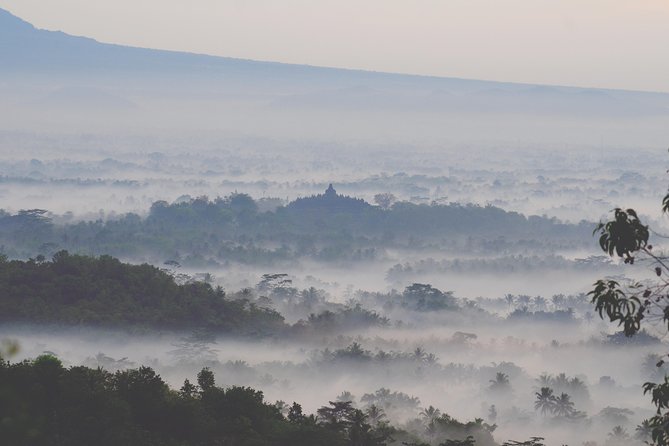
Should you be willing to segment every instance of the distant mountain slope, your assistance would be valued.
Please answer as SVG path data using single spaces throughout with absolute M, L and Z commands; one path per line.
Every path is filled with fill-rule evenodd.
M 6 70 L 23 71 L 37 69 L 47 69 L 68 71 L 85 69 L 95 71 L 112 69 L 119 70 L 134 70 L 170 68 L 183 68 L 196 69 L 200 67 L 212 67 L 224 61 L 229 64 L 235 63 L 234 59 L 225 59 L 208 56 L 129 47 L 101 43 L 89 38 L 72 36 L 61 32 L 41 30 L 22 20 L 5 10 L 0 9 L 0 57 Z M 243 61 L 247 64 L 258 64 L 248 61 Z
M 5 72 L 22 72 L 36 70 L 70 71 L 81 70 L 96 72 L 109 70 L 122 71 L 155 71 L 160 70 L 187 71 L 191 73 L 206 72 L 214 74 L 247 75 L 276 80 L 286 76 L 316 76 L 332 78 L 355 77 L 360 80 L 366 78 L 409 78 L 417 76 L 412 76 L 318 67 L 246 60 L 170 51 L 147 49 L 101 43 L 89 38 L 72 36 L 61 32 L 41 30 L 13 15 L 6 10 L 0 9 L 0 58 Z M 479 83 L 479 81 L 457 80 L 466 84 Z
M 263 94 L 262 102 L 271 110 L 312 109 L 339 111 L 389 111 L 443 113 L 530 114 L 549 114 L 603 116 L 628 116 L 669 115 L 669 94 L 559 87 L 385 73 L 253 61 L 169 51 L 147 49 L 100 43 L 92 39 L 39 29 L 0 8 L 0 77 L 16 79 L 42 77 L 49 80 L 86 78 L 92 90 L 108 88 L 111 83 L 127 92 L 139 81 L 143 90 L 148 88 L 162 95 L 199 89 L 224 88 L 228 93 Z M 120 101 L 132 102 L 121 97 L 112 104 L 117 108 Z M 38 100 L 53 103 L 53 96 Z M 155 83 L 166 78 L 169 83 Z

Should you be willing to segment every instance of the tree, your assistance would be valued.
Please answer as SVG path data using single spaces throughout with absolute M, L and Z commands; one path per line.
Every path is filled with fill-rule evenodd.
M 630 436 L 625 429 L 621 426 L 615 426 L 612 430 L 608 435 L 605 444 L 607 446 L 627 446 L 630 442 Z
M 299 423 L 303 421 L 305 417 L 303 414 L 302 406 L 294 401 L 288 412 L 287 419 L 292 423 Z
M 372 432 L 362 420 L 356 427 L 359 441 L 347 441 L 348 437 L 317 424 L 313 417 L 293 417 L 295 421 L 286 420 L 274 406 L 264 401 L 262 392 L 242 387 L 221 388 L 216 386 L 201 398 L 196 394 L 171 390 L 151 368 L 130 369 L 112 374 L 100 368 L 93 369 L 82 366 L 66 368 L 54 356 L 44 355 L 34 360 L 11 363 L 0 361 L 0 443 L 8 445 L 168 445 L 192 446 L 214 445 L 379 446 L 384 443 L 375 440 L 380 436 L 366 436 L 364 432 Z M 359 413 L 352 420 L 361 419 Z
M 421 410 L 420 414 L 419 414 L 425 424 L 428 425 L 441 416 L 440 410 L 430 405 L 429 407 Z
M 641 424 L 636 427 L 634 437 L 639 440 L 647 442 L 652 438 L 652 431 L 653 429 L 649 420 L 644 420 Z
M 381 193 L 374 195 L 374 202 L 380 207 L 385 210 L 389 209 L 397 200 L 395 196 L 391 193 Z
M 348 401 L 354 403 L 355 401 L 355 396 L 349 391 L 342 391 L 340 395 L 337 396 L 336 400 L 339 402 L 344 402 Z
M 197 394 L 197 387 L 191 383 L 188 379 L 184 379 L 184 383 L 179 392 L 180 395 L 185 398 L 192 398 L 196 396 Z
M 561 393 L 561 395 L 555 398 L 553 413 L 559 417 L 569 417 L 575 414 L 574 404 L 569 395 L 565 393 Z
M 203 392 L 205 392 L 215 387 L 215 378 L 213 372 L 209 368 L 205 367 L 198 373 L 197 377 L 197 381 L 200 388 Z
M 377 426 L 381 423 L 385 422 L 384 420 L 386 417 L 385 411 L 381 408 L 374 404 L 372 404 L 365 410 L 365 414 L 371 426 Z
M 509 376 L 502 372 L 497 372 L 495 379 L 489 381 L 491 384 L 489 388 L 493 391 L 498 392 L 508 391 L 511 387 L 509 379 Z
M 330 406 L 324 406 L 318 409 L 317 413 L 322 424 L 324 424 L 336 430 L 343 430 L 347 428 L 350 423 L 350 420 L 355 410 L 350 401 L 341 402 L 335 401 L 336 402 L 329 401 Z
M 317 410 L 318 415 L 322 425 L 339 433 L 345 435 L 348 440 L 348 444 L 352 446 L 380 446 L 385 445 L 385 440 L 389 438 L 391 432 L 385 428 L 385 423 L 379 423 L 376 429 L 368 422 L 369 418 L 367 414 L 361 410 L 353 408 L 351 401 L 341 402 L 335 402 L 329 401 L 330 406 L 324 406 Z
M 555 402 L 556 398 L 552 389 L 548 387 L 542 387 L 540 391 L 535 394 L 537 398 L 534 406 L 536 410 L 540 410 L 541 414 L 545 416 L 548 413 L 552 413 L 555 406 Z
M 489 421 L 493 423 L 496 421 L 498 413 L 494 404 L 492 404 L 489 408 L 488 415 Z
M 650 233 L 649 227 L 643 224 L 634 209 L 615 208 L 611 221 L 599 223 L 592 234 L 599 234 L 599 247 L 610 256 L 621 258 L 626 265 L 632 266 L 640 260 L 651 267 L 657 277 L 656 281 L 639 282 L 632 280 L 621 282 L 609 279 L 601 279 L 595 282 L 593 290 L 588 293 L 597 312 L 601 318 L 605 318 L 622 326 L 625 336 L 633 336 L 641 331 L 643 324 L 650 320 L 661 320 L 669 332 L 669 279 L 669 265 L 666 258 L 653 252 L 653 246 L 649 243 Z M 656 415 L 648 420 L 646 427 L 651 429 L 651 444 L 659 446 L 669 446 L 669 377 L 665 377 L 663 382 L 659 384 L 648 382 L 643 385 L 644 394 L 650 394 L 652 402 L 656 407 Z M 669 213 L 669 192 L 662 199 L 662 213 Z M 656 366 L 661 367 L 665 361 L 659 360 Z

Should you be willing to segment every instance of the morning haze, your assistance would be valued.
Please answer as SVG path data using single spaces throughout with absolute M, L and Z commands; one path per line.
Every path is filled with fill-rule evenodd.
M 0 53 L 0 444 L 380 446 L 633 446 L 666 444 L 665 414 L 666 299 L 666 158 L 669 99 L 665 56 L 667 6 L 662 2 L 454 2 L 267 2 L 35 2 L 0 1 Z M 659 400 L 643 394 L 643 383 Z

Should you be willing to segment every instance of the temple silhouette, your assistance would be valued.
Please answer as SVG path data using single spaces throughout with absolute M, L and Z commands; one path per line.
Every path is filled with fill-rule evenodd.
M 338 194 L 331 182 L 327 189 L 321 194 L 311 196 L 297 199 L 288 205 L 287 208 L 302 211 L 316 211 L 326 213 L 336 212 L 337 213 L 356 213 L 373 207 L 370 204 L 361 199 Z

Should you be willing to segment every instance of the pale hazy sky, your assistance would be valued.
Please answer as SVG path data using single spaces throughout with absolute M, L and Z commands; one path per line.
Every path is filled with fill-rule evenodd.
M 663 91 L 669 92 L 669 0 L 0 0 L 0 6 L 42 28 L 92 37 L 100 41 L 146 47 L 179 50 L 242 58 L 372 70 L 509 81 Z

